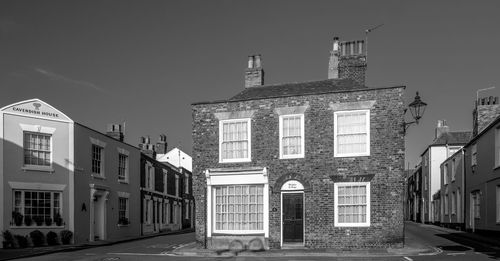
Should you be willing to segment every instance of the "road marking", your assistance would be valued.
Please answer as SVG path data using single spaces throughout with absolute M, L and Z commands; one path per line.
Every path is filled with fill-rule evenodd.
M 404 259 L 408 261 L 412 261 L 414 260 L 410 258 L 405 256 Z
M 421 256 L 424 256 L 437 255 L 442 253 L 444 251 L 439 248 L 433 247 L 432 247 L 435 251 L 436 252 L 428 253 L 420 253 L 417 255 Z
M 465 252 L 461 252 L 459 253 L 449 253 L 446 255 L 452 256 L 461 255 L 465 255 Z
M 161 254 L 163 253 L 158 254 L 148 253 L 108 253 L 106 254 L 113 255 L 127 255 L 144 256 L 164 256 L 167 254 Z

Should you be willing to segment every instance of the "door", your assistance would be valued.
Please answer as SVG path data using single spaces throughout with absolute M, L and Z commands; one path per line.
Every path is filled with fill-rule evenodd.
M 283 231 L 283 242 L 303 242 L 303 206 L 303 193 L 283 193 L 282 211 Z

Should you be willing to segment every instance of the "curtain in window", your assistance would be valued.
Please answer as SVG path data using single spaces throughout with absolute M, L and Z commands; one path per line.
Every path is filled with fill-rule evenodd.
M 290 155 L 301 154 L 301 116 L 292 116 L 290 117 L 283 117 L 282 122 L 282 137 L 283 155 Z
M 50 161 L 50 155 L 51 151 L 50 144 L 50 135 L 29 133 L 24 133 L 24 164 L 29 165 L 50 166 L 51 162 Z
M 338 186 L 338 223 L 363 223 L 367 221 L 367 190 L 366 185 L 355 185 L 351 186 Z
M 230 186 L 220 186 L 215 188 L 215 224 L 216 230 L 263 230 L 263 185 L 232 185 Z
M 248 158 L 248 122 L 244 121 L 245 122 L 231 122 L 223 123 L 223 128 L 222 157 L 224 159 L 231 159 Z
M 367 130 L 366 113 L 368 113 L 364 111 L 362 112 L 351 112 L 341 113 L 337 114 L 337 153 L 341 154 L 362 153 L 367 152 Z

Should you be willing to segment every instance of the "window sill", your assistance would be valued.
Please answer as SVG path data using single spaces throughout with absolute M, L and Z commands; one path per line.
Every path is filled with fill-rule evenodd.
M 98 179 L 105 180 L 106 178 L 104 176 L 95 174 L 92 174 L 91 176 L 96 179 Z
M 341 224 L 337 223 L 333 225 L 336 227 L 369 227 L 371 226 L 370 223 L 339 223 Z
M 280 158 L 278 159 L 303 159 L 304 157 L 304 155 L 288 155 L 286 156 L 280 155 Z
M 10 225 L 10 228 L 13 229 L 27 229 L 31 228 L 42 229 L 62 229 L 66 227 L 64 225 L 60 226 L 54 225 L 49 226 L 43 225 L 42 226 L 34 225 L 29 226 L 23 225 L 20 226 Z
M 346 158 L 353 157 L 351 158 L 358 157 L 367 157 L 371 155 L 368 153 L 364 153 L 362 154 L 338 154 L 334 155 L 334 158 Z
M 53 168 L 51 167 L 38 166 L 26 165 L 28 166 L 23 166 L 21 169 L 24 171 L 33 171 L 46 172 L 53 173 L 55 172 Z
M 244 163 L 251 162 L 251 159 L 233 159 L 229 160 L 220 160 L 219 163 Z
M 125 184 L 129 184 L 129 181 L 127 180 L 118 180 L 119 183 Z

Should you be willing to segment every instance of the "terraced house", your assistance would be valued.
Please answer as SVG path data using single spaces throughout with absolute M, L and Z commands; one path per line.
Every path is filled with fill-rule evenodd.
M 219 101 L 194 103 L 192 107 L 193 121 L 193 191 L 196 202 L 196 239 L 208 248 L 226 248 L 231 244 L 240 244 L 252 247 L 277 248 L 368 248 L 403 245 L 403 229 L 404 109 L 404 86 L 373 88 L 365 86 L 366 55 L 363 41 L 341 42 L 335 37 L 328 70 L 329 79 L 309 82 L 264 85 L 264 74 L 260 55 L 250 56 L 245 74 L 245 88 L 233 97 Z

